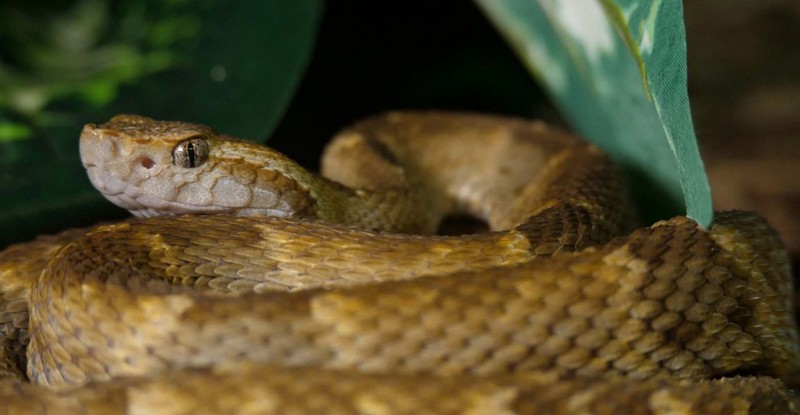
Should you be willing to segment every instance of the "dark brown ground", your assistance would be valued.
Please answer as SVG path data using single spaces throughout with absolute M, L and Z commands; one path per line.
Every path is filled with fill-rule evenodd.
M 750 0 L 706 0 L 685 2 L 688 46 L 690 93 L 697 133 L 710 177 L 716 209 L 746 209 L 760 212 L 776 227 L 793 255 L 796 276 L 800 263 L 800 2 L 793 0 L 754 1 Z

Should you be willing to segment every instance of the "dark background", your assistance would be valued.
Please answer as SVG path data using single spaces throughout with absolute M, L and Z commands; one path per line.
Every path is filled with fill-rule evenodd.
M 360 118 L 388 110 L 408 108 L 443 108 L 493 112 L 556 120 L 557 116 L 541 90 L 487 20 L 473 3 L 462 1 L 429 2 L 425 1 L 385 2 L 355 1 L 329 1 L 326 7 L 313 57 L 298 92 L 275 133 L 269 140 L 269 144 L 285 152 L 306 166 L 314 168 L 317 164 L 321 148 L 337 130 Z

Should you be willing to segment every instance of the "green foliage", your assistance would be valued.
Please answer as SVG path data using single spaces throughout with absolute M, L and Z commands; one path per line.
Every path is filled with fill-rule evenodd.
M 322 0 L 255 2 L 127 0 L 83 0 L 50 6 L 49 2 L 0 2 L 0 115 L 0 245 L 59 229 L 66 225 L 87 225 L 109 215 L 110 205 L 91 187 L 78 158 L 78 135 L 84 123 L 105 121 L 117 113 L 136 113 L 162 119 L 188 120 L 212 125 L 226 132 L 263 141 L 277 124 L 296 89 L 311 52 L 322 11 Z
M 475 0 L 509 42 L 532 73 L 546 87 L 554 101 L 571 124 L 580 134 L 601 146 L 626 169 L 634 198 L 645 220 L 650 221 L 685 213 L 705 227 L 711 224 L 712 210 L 709 185 L 695 139 L 687 95 L 686 51 L 682 4 L 677 0 Z
M 150 74 L 157 73 L 174 67 L 188 56 L 180 50 L 189 47 L 200 31 L 200 10 L 188 9 L 169 2 L 147 4 L 147 2 L 107 2 L 99 0 L 80 0 L 63 8 L 20 2 L 3 4 L 0 8 L 0 38 L 6 55 L 0 65 L 0 84 L 4 92 L 0 97 L 0 109 L 23 119 L 28 123 L 41 128 L 65 121 L 69 114 L 60 115 L 52 110 L 52 104 L 71 99 L 76 103 L 95 109 L 101 108 L 116 100 L 120 86 L 138 81 Z M 4 129 L 0 128 L 0 141 L 15 138 Z

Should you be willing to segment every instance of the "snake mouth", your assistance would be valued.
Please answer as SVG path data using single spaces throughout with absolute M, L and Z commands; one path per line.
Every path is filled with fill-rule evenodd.
M 144 192 L 138 187 L 126 181 L 110 175 L 102 176 L 102 171 L 98 172 L 100 168 L 94 165 L 86 170 L 93 185 L 107 200 L 120 207 L 129 211 L 134 217 L 147 218 L 159 216 L 173 216 L 189 214 L 204 215 L 227 213 L 243 216 L 261 215 L 284 218 L 296 216 L 294 212 L 280 209 L 271 209 L 192 204 L 165 198 Z

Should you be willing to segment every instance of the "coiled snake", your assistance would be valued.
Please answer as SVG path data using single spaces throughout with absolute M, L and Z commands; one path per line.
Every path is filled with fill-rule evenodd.
M 708 232 L 682 216 L 628 233 L 630 212 L 616 168 L 598 149 L 540 123 L 473 114 L 399 112 L 368 119 L 344 131 L 327 147 L 320 178 L 275 151 L 216 133 L 205 126 L 123 115 L 101 125 L 87 125 L 81 136 L 81 156 L 92 183 L 109 199 L 140 218 L 87 230 L 75 230 L 9 248 L 0 254 L 0 336 L 4 354 L 0 366 L 0 413 L 202 414 L 207 413 L 353 413 L 376 414 L 435 413 L 661 413 L 665 414 L 800 413 L 800 399 L 790 388 L 800 384 L 800 345 L 793 315 L 791 279 L 787 255 L 776 235 L 761 218 L 746 212 L 721 212 Z M 435 232 L 443 216 L 463 213 L 484 219 L 492 231 L 460 236 L 414 236 Z

